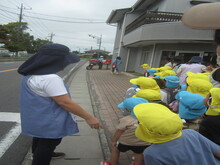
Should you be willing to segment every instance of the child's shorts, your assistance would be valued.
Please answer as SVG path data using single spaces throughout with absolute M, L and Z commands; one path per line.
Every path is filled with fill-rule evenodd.
M 121 152 L 125 152 L 129 150 L 133 151 L 134 153 L 139 154 L 143 153 L 144 151 L 148 146 L 132 146 L 126 145 L 119 143 L 118 143 L 116 147 L 117 147 L 117 149 Z

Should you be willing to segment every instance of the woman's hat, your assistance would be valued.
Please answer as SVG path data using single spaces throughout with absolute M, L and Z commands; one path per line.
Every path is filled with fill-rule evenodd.
M 129 97 L 131 98 L 126 98 L 124 101 L 119 104 L 118 103 L 118 108 L 126 109 L 130 111 L 131 113 L 131 117 L 132 115 L 135 119 L 136 117 L 133 112 L 133 108 L 137 105 L 143 103 L 148 103 L 148 100 L 138 97 Z
M 36 54 L 31 57 L 26 61 L 19 67 L 18 72 L 19 73 L 23 75 L 40 75 L 51 74 L 56 73 L 62 70 L 68 65 L 72 63 L 76 63 L 80 61 L 80 58 L 76 55 L 70 52 L 69 48 L 64 45 L 51 43 L 50 43 L 43 45 Z
M 160 90 L 160 89 L 155 80 L 151 78 L 145 77 L 141 77 L 133 79 L 132 80 L 131 78 L 130 83 L 135 84 L 139 86 L 140 86 L 141 89 L 147 89 Z
M 144 103 L 138 105 L 134 107 L 134 113 L 138 119 L 139 123 L 138 127 L 136 128 L 135 135 L 140 139 L 147 142 L 154 143 L 162 143 L 170 141 L 179 138 L 182 134 L 181 129 L 182 131 L 183 126 L 182 121 L 178 115 L 170 111 L 166 106 L 156 103 Z
M 192 63 L 201 63 L 202 62 L 202 58 L 199 56 L 194 56 L 187 62 Z
M 212 101 L 211 99 L 211 104 L 209 106 L 208 111 L 207 109 L 206 115 L 217 116 L 219 116 L 220 114 L 220 93 L 219 95 L 220 91 L 220 88 L 212 88 L 210 91 L 211 97 Z
M 201 96 L 202 95 L 192 93 L 187 91 L 181 91 L 176 94 L 175 99 L 179 100 L 179 114 L 182 119 L 195 119 L 199 117 L 205 113 L 207 109 L 203 101 L 205 97 Z
M 187 10 L 184 14 L 182 18 L 182 20 L 183 24 L 189 27 L 196 29 L 220 29 L 220 23 L 219 19 L 220 13 L 220 2 L 216 2 L 214 3 L 210 3 L 200 4 L 193 7 Z

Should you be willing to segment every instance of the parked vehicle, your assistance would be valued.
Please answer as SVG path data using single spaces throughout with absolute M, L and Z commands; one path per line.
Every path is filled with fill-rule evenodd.
M 98 59 L 90 59 L 89 61 L 89 65 L 85 68 L 88 70 L 90 70 L 94 67 L 92 66 L 98 65 L 98 61 L 99 63 Z
M 98 59 L 90 59 L 89 61 L 89 65 L 87 66 L 86 67 L 87 70 L 91 70 L 96 64 L 98 67 L 99 62 Z M 108 66 L 111 64 L 112 60 L 111 59 L 107 59 L 102 61 L 103 65 L 106 65 L 106 69 L 108 69 Z

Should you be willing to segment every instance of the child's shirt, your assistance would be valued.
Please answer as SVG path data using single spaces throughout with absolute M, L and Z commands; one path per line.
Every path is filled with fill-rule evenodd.
M 146 146 L 151 144 L 146 142 L 145 142 L 139 139 L 135 136 L 135 130 L 138 125 L 138 120 L 129 115 L 124 117 L 119 120 L 119 123 L 116 129 L 123 130 L 125 131 L 121 136 L 119 139 L 119 142 L 125 145 L 136 146 Z

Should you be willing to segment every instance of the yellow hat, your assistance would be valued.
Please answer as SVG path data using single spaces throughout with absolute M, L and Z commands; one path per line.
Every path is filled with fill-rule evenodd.
M 142 68 L 147 69 L 151 67 L 147 64 L 142 64 L 142 66 L 141 64 Z
M 154 143 L 162 143 L 170 141 L 179 138 L 182 134 L 181 129 L 182 131 L 183 126 L 182 121 L 178 114 L 171 112 L 166 106 L 156 103 L 144 103 L 138 105 L 134 107 L 134 112 L 139 122 L 139 124 L 137 128 L 136 127 L 135 135 L 140 139 L 147 142 Z
M 208 75 L 204 73 L 198 73 L 188 72 L 186 73 L 188 77 L 187 77 L 186 81 L 188 84 L 188 81 L 192 81 L 194 79 L 201 79 L 205 80 L 210 81 L 210 79 Z
M 135 84 L 139 86 L 140 86 L 141 89 L 147 89 L 160 90 L 160 89 L 155 80 L 151 78 L 145 77 L 138 77 L 140 78 L 132 79 L 131 78 L 130 83 Z
M 173 69 L 169 66 L 164 66 L 157 69 L 160 71 L 170 70 Z
M 210 91 L 212 99 L 211 104 L 209 106 L 208 110 L 206 111 L 206 115 L 208 115 L 215 116 L 220 115 L 220 93 L 219 95 L 220 91 L 220 88 L 212 88 Z
M 213 89 L 213 87 L 212 83 L 206 80 L 202 79 L 191 79 L 193 80 L 188 80 L 187 82 L 188 86 L 186 90 L 192 93 L 200 94 L 201 95 L 205 97 L 209 94 L 209 91 L 212 87 Z
M 161 75 L 161 77 L 172 76 L 176 76 L 176 72 L 172 70 L 167 70 L 160 72 L 154 74 L 156 75 Z
M 138 97 L 146 99 L 149 101 L 161 100 L 161 97 L 160 90 L 145 89 L 140 89 L 142 90 L 137 91 L 135 95 L 134 96 L 134 97 Z

